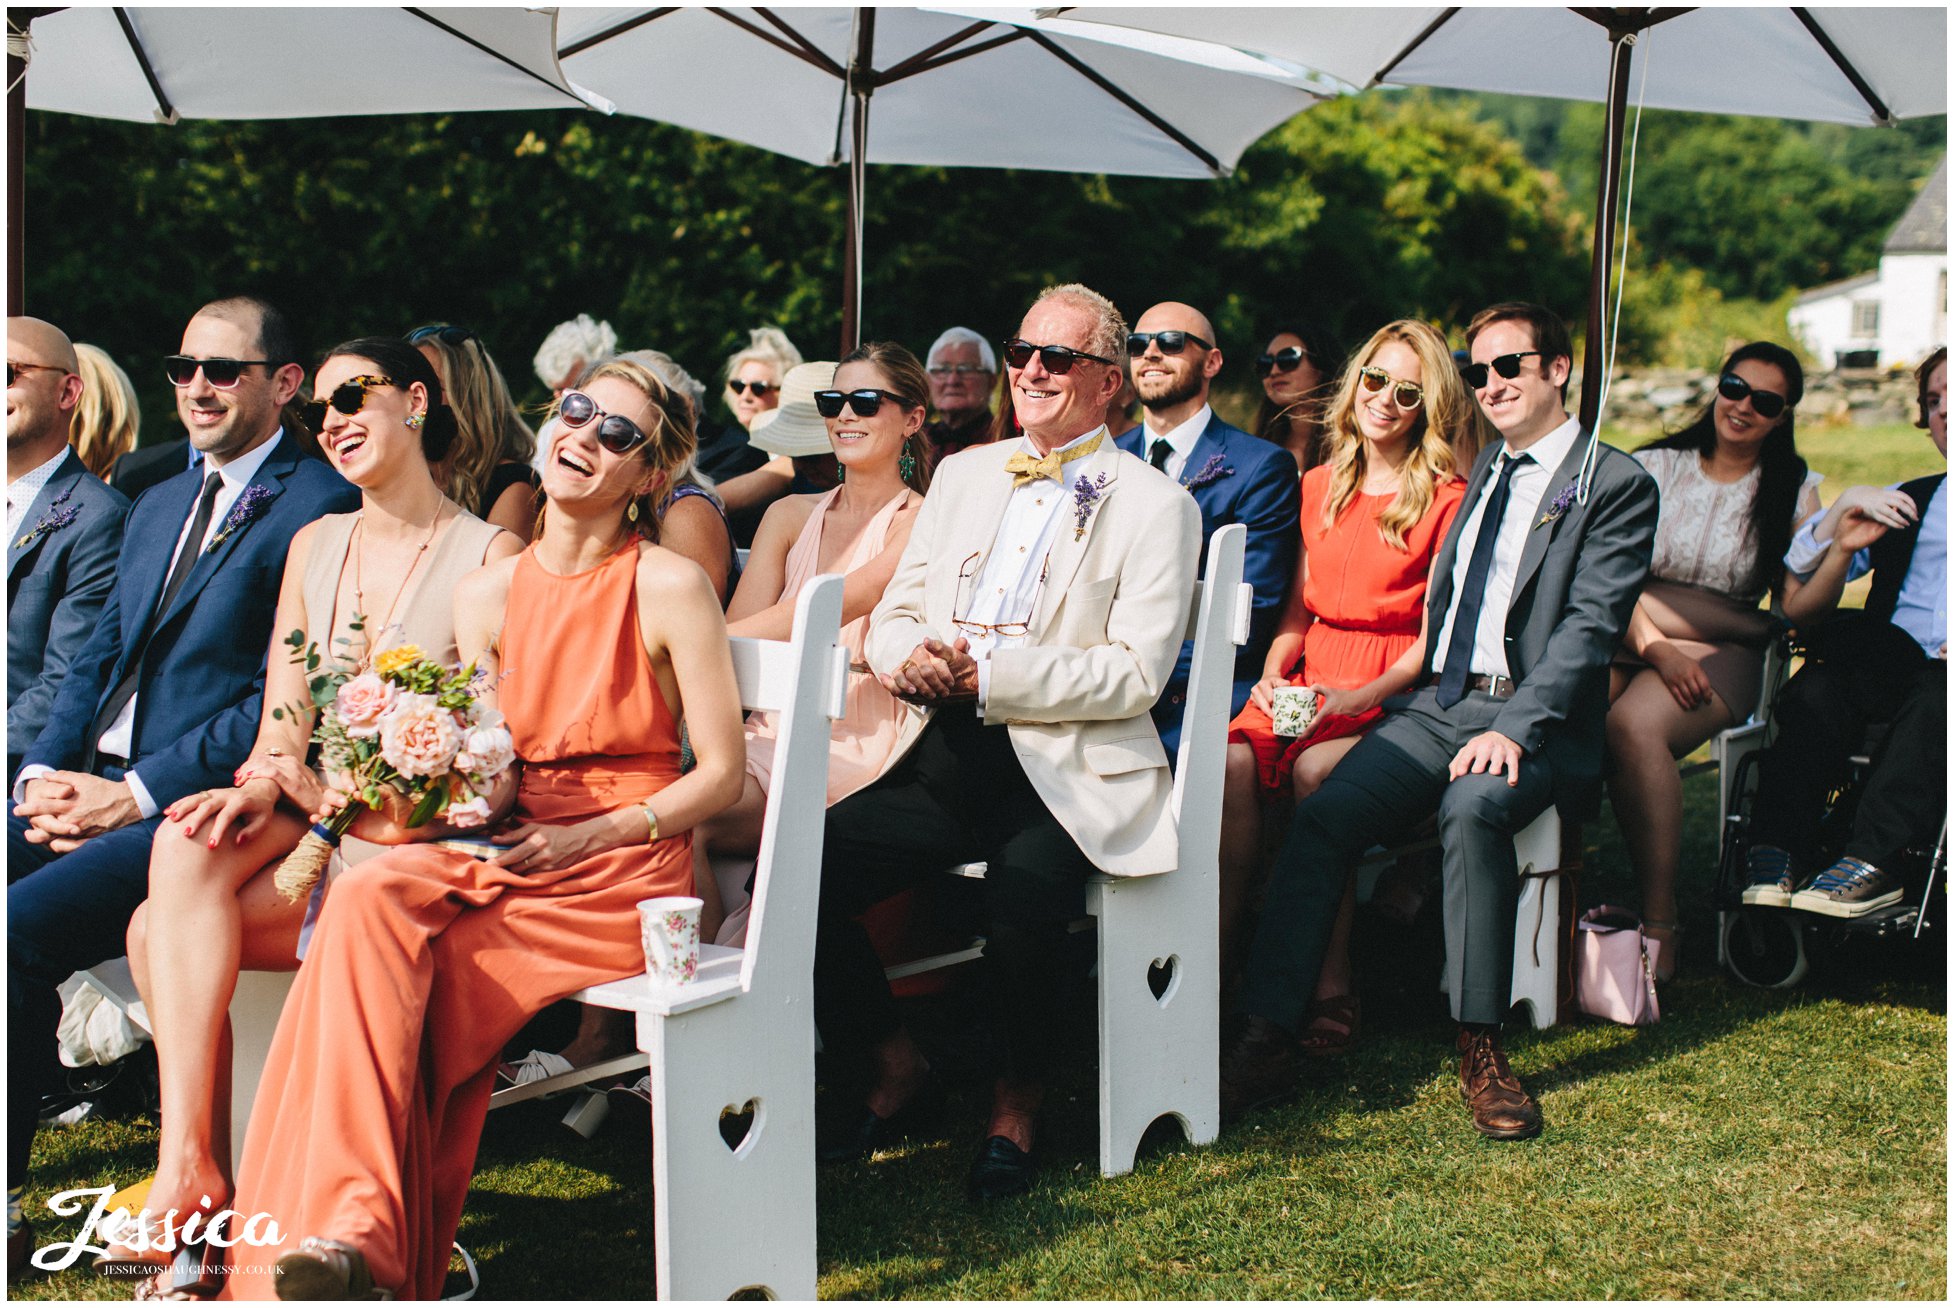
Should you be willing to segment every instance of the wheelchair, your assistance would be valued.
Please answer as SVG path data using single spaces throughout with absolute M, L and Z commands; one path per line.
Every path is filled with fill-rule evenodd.
M 1815 963 L 1855 936 L 1916 941 L 1942 925 L 1944 919 L 1946 819 L 1943 813 L 1938 836 L 1931 846 L 1909 847 L 1895 861 L 1907 887 L 1900 901 L 1856 918 L 1840 918 L 1794 908 L 1747 905 L 1743 902 L 1751 811 L 1756 799 L 1758 754 L 1752 751 L 1738 760 L 1728 778 L 1714 900 L 1718 915 L 1718 960 L 1740 982 L 1762 988 L 1791 988 L 1802 982 Z M 1842 853 L 1852 827 L 1857 800 L 1885 732 L 1884 723 L 1872 726 L 1861 751 L 1850 758 L 1847 779 L 1828 796 L 1820 824 L 1817 866 L 1827 866 Z

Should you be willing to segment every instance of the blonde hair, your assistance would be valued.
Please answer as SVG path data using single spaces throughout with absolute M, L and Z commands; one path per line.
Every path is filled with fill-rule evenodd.
M 470 511 L 485 514 L 494 506 L 478 503 L 497 465 L 506 461 L 532 464 L 536 449 L 535 435 L 520 414 L 501 373 L 482 341 L 472 335 L 456 344 L 431 335 L 416 343 L 414 347 L 433 350 L 446 404 L 454 411 L 458 432 L 447 456 L 447 494 Z
M 657 543 L 660 512 L 679 473 L 693 462 L 698 447 L 687 398 L 672 389 L 645 362 L 627 357 L 615 357 L 590 366 L 573 384 L 580 391 L 602 378 L 615 378 L 643 392 L 655 416 L 649 427 L 643 428 L 648 439 L 632 453 L 658 475 L 649 490 L 630 499 L 638 511 L 635 523 L 625 516 L 620 524 L 623 531 Z M 547 509 L 546 501 L 537 514 L 535 536 L 541 537 Z M 548 420 L 559 417 L 560 399 L 550 406 Z
M 725 365 L 722 378 L 722 386 L 730 380 L 743 364 L 750 361 L 760 361 L 774 367 L 776 381 L 784 379 L 787 373 L 804 361 L 800 352 L 781 329 L 770 326 L 750 329 L 748 346 L 731 355 Z
M 116 459 L 137 447 L 141 415 L 136 393 L 126 372 L 98 347 L 78 342 L 73 347 L 83 390 L 71 418 L 71 441 L 77 455 L 93 475 L 105 479 Z
M 1125 357 L 1124 345 L 1128 330 L 1126 322 L 1114 303 L 1104 295 L 1080 283 L 1069 283 L 1046 287 L 1038 296 L 1033 307 L 1051 299 L 1066 299 L 1087 310 L 1094 318 L 1090 353 L 1099 355 L 1119 366 Z
M 1480 431 L 1478 405 L 1466 387 L 1443 337 L 1428 324 L 1414 320 L 1395 320 L 1381 328 L 1349 359 L 1323 420 L 1329 449 L 1324 461 L 1331 469 L 1324 505 L 1324 526 L 1329 527 L 1355 496 L 1367 474 L 1367 444 L 1355 417 L 1361 373 L 1384 343 L 1394 341 L 1411 349 L 1419 358 L 1424 398 L 1412 421 L 1412 447 L 1402 467 L 1398 493 L 1377 520 L 1380 535 L 1391 548 L 1407 551 L 1406 531 L 1423 518 L 1433 502 L 1437 485 L 1457 474 L 1456 452 L 1461 446 L 1477 451 Z

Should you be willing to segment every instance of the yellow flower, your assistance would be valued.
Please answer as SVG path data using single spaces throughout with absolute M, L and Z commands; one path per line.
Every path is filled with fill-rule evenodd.
M 383 677 L 390 676 L 406 668 L 423 659 L 425 655 L 418 645 L 408 644 L 388 649 L 376 656 L 374 663 L 375 670 Z

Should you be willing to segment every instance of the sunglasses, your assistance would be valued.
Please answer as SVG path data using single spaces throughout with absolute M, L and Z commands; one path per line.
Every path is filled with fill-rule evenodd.
M 885 400 L 904 408 L 919 407 L 917 403 L 896 393 L 879 389 L 866 388 L 847 392 L 836 390 L 821 390 L 813 392 L 813 401 L 818 413 L 825 419 L 839 418 L 845 404 L 859 418 L 870 418 L 876 415 Z
M 1083 359 L 1110 366 L 1116 366 L 1114 360 L 1056 344 L 1036 345 L 1022 339 L 1015 338 L 1003 341 L 1003 351 L 1007 364 L 1013 369 L 1022 369 L 1028 365 L 1033 354 L 1038 354 L 1045 369 L 1053 374 L 1062 375 L 1068 374 L 1079 360 Z
M 1296 369 L 1309 356 L 1307 351 L 1300 347 L 1288 347 L 1275 353 L 1263 353 L 1255 359 L 1254 368 L 1257 376 L 1265 378 L 1273 371 L 1290 372 Z
M 993 371 L 980 364 L 960 363 L 955 365 L 947 364 L 930 365 L 926 371 L 932 376 L 965 376 L 975 374 L 987 374 Z
M 1419 408 L 1424 400 L 1424 389 L 1420 385 L 1406 381 L 1393 379 L 1383 369 L 1375 367 L 1360 368 L 1359 376 L 1364 390 L 1373 393 L 1381 391 L 1389 384 L 1392 388 L 1392 398 L 1400 408 L 1409 410 Z
M 750 389 L 755 399 L 763 399 L 771 392 L 780 388 L 778 383 L 761 380 L 747 381 L 739 379 L 732 379 L 726 384 L 735 395 L 741 395 Z
M 166 373 L 173 387 L 189 387 L 200 367 L 208 384 L 216 388 L 227 389 L 237 386 L 245 368 L 251 366 L 274 366 L 270 360 L 243 360 L 223 358 L 200 359 L 185 355 L 169 355 L 163 360 Z
M 569 390 L 562 395 L 557 415 L 567 427 L 582 428 L 595 419 L 601 419 L 596 430 L 597 440 L 604 449 L 614 454 L 624 455 L 649 440 L 648 436 L 631 420 L 605 412 L 587 395 L 579 391 Z
M 414 329 L 405 336 L 406 343 L 417 345 L 431 338 L 452 346 L 458 346 L 472 339 L 476 339 L 476 334 L 469 329 L 449 324 L 429 324 Z
M 327 399 L 309 401 L 300 406 L 300 414 L 309 429 L 315 433 L 323 431 L 325 419 L 329 409 L 347 416 L 355 415 L 363 409 L 369 390 L 377 387 L 395 385 L 393 379 L 374 375 L 357 376 L 334 388 Z
M 1212 344 L 1195 334 L 1181 330 L 1165 330 L 1156 332 L 1132 332 L 1126 338 L 1126 349 L 1129 357 L 1138 358 L 1146 354 L 1150 342 L 1156 343 L 1163 354 L 1178 355 L 1191 343 L 1205 350 L 1213 350 Z
M 16 384 L 19 374 L 23 372 L 39 370 L 56 372 L 66 375 L 67 370 L 56 366 L 25 363 L 16 363 L 10 360 L 7 364 L 7 385 L 11 387 Z
M 1734 373 L 1726 373 L 1719 379 L 1718 390 L 1720 395 L 1734 403 L 1748 398 L 1754 411 L 1765 419 L 1775 418 L 1789 406 L 1785 396 L 1774 392 L 1755 389 L 1740 376 Z
M 1460 369 L 1462 377 L 1473 390 L 1483 389 L 1489 382 L 1488 367 L 1501 377 L 1509 380 L 1518 377 L 1520 370 L 1520 361 L 1527 357 L 1540 357 L 1540 352 L 1535 350 L 1512 353 L 1498 356 L 1486 363 L 1473 363 L 1465 365 Z

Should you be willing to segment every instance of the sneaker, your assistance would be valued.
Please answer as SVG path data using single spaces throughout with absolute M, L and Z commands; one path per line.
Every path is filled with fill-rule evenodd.
M 1748 906 L 1788 907 L 1792 902 L 1793 883 L 1790 853 L 1780 848 L 1766 844 L 1754 844 L 1746 852 L 1747 883 L 1742 893 L 1742 902 Z
M 1810 886 L 1791 897 L 1790 907 L 1837 917 L 1858 917 L 1899 901 L 1905 892 L 1900 878 L 1861 859 L 1847 856 L 1841 858 L 1817 877 Z
M 649 1110 L 652 1100 L 652 1086 L 650 1074 L 646 1072 L 634 1082 L 614 1084 L 607 1092 L 613 1103 L 621 1105 L 628 1103 L 641 1111 Z

